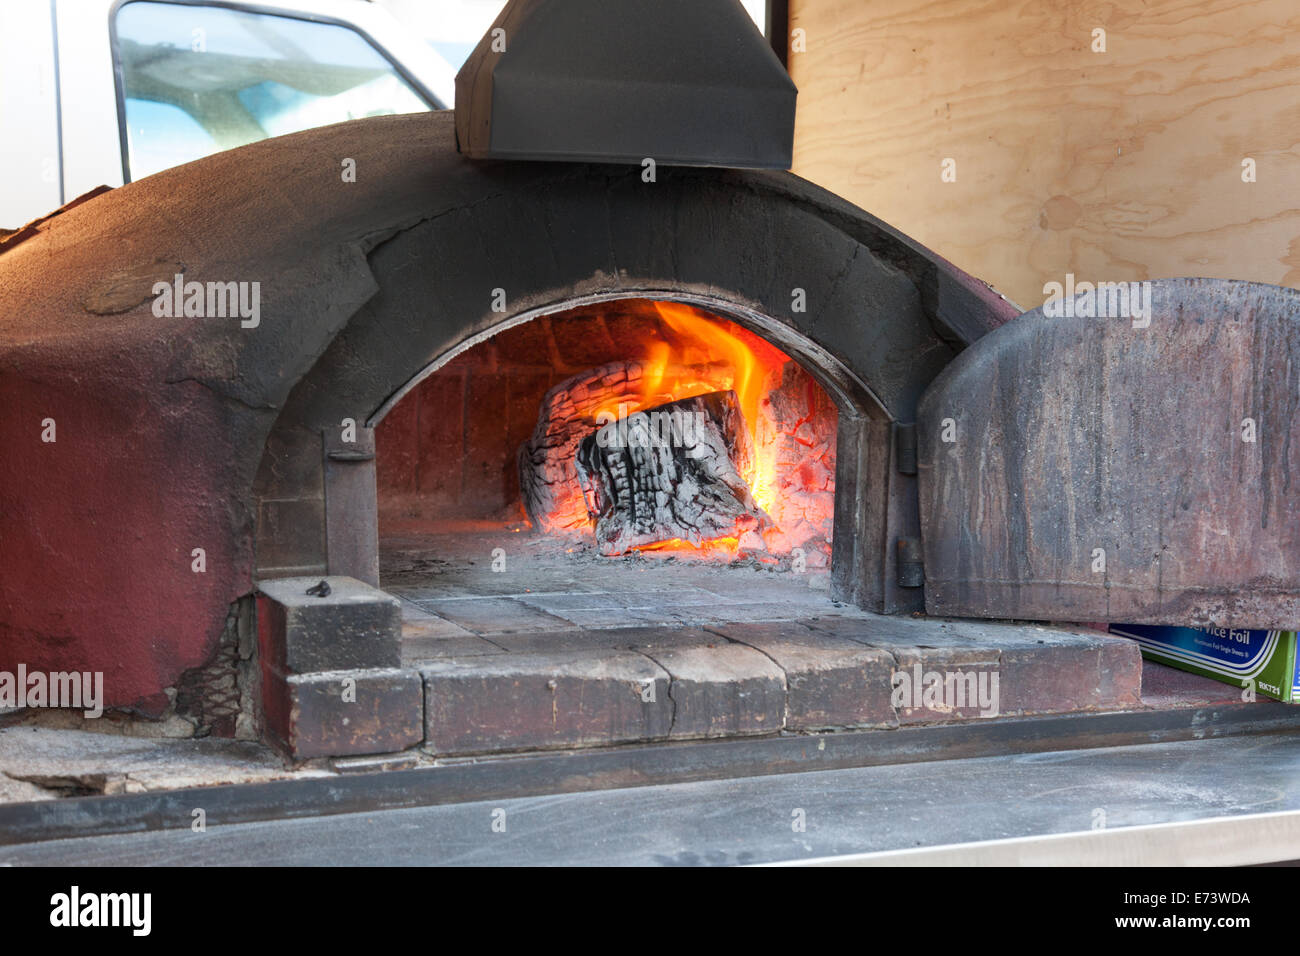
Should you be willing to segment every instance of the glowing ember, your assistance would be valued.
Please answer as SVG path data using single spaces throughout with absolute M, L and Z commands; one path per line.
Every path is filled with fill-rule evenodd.
M 679 550 L 700 552 L 705 555 L 719 555 L 729 559 L 736 554 L 739 548 L 739 539 L 735 537 L 723 537 L 704 541 L 697 545 L 684 539 L 675 538 L 636 548 L 637 551 L 675 551 Z

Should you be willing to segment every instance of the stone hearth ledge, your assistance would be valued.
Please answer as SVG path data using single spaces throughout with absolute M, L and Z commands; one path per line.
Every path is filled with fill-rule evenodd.
M 888 729 L 902 725 L 1133 708 L 1140 706 L 1141 660 L 1137 644 L 1097 633 L 1039 626 L 855 615 L 818 617 L 796 622 L 738 623 L 695 628 L 635 628 L 605 631 L 573 630 L 490 635 L 499 652 L 470 658 L 444 658 L 417 663 L 425 691 L 425 750 L 442 757 L 526 750 L 603 746 L 645 741 L 872 728 Z M 929 698 L 922 692 L 931 675 L 971 690 L 970 699 Z M 917 690 L 895 707 L 894 674 L 906 674 Z
M 457 756 L 673 740 L 841 730 L 1138 707 L 1142 660 L 1136 643 L 1095 632 L 1054 627 L 875 615 L 861 611 L 779 620 L 587 629 L 520 604 L 528 614 L 502 623 L 488 612 L 494 605 L 456 602 L 457 622 L 421 611 L 404 622 L 397 598 L 353 579 L 327 576 L 328 596 L 307 593 L 319 579 L 282 579 L 263 585 L 258 610 L 265 739 L 294 760 L 392 753 L 420 746 L 432 756 Z

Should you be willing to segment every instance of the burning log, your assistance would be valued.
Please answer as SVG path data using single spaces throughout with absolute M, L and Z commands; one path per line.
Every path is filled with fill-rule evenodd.
M 678 539 L 697 545 L 716 538 L 735 538 L 767 528 L 768 518 L 754 500 L 743 474 L 749 469 L 752 453 L 751 441 L 734 392 L 713 392 L 620 417 L 582 440 L 574 463 L 589 511 L 595 516 L 596 543 L 601 554 L 614 555 L 636 548 Z
M 524 507 L 532 526 L 545 534 L 585 539 L 593 524 L 578 479 L 575 463 L 579 445 L 599 427 L 598 411 L 626 404 L 637 410 L 645 404 L 647 388 L 645 363 L 637 361 L 613 362 L 559 383 L 544 396 L 536 427 L 530 439 L 520 449 L 518 459 L 521 494 Z M 676 386 L 684 382 L 716 382 L 715 388 L 731 387 L 731 370 L 719 365 L 708 364 L 695 366 L 670 366 L 657 372 L 662 385 Z M 671 401 L 671 395 L 665 394 L 651 404 Z

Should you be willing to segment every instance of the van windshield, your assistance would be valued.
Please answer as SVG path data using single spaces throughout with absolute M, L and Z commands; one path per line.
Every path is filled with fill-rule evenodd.
M 214 6 L 135 0 L 121 5 L 115 17 L 114 55 L 121 80 L 126 130 L 128 178 L 136 179 L 184 162 L 261 139 L 360 117 L 425 111 L 438 105 L 408 82 L 373 44 L 350 26 Z

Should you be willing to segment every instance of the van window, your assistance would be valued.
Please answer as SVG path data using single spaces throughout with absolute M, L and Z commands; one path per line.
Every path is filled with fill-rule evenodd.
M 123 4 L 115 15 L 113 53 L 120 81 L 126 133 L 125 178 L 136 179 L 178 164 L 261 139 L 356 118 L 427 110 L 436 105 L 414 88 L 370 41 L 349 26 L 216 6 L 137 0 Z

